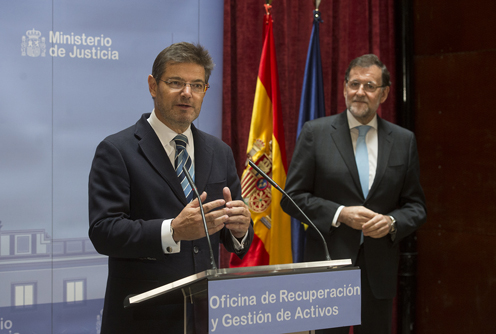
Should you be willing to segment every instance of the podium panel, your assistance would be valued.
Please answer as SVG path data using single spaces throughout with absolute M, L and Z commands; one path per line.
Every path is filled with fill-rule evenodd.
M 314 329 L 330 328 L 356 325 L 360 324 L 361 317 L 360 270 L 355 269 L 290 275 L 246 278 L 227 280 L 212 280 L 208 282 L 208 322 L 209 333 L 286 333 Z

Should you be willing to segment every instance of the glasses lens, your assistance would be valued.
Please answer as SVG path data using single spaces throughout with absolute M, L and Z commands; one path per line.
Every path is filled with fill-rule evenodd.
M 184 82 L 178 81 L 165 81 L 169 86 L 172 89 L 178 90 L 183 88 L 184 86 Z
M 348 83 L 349 88 L 353 90 L 357 90 L 359 89 L 361 84 L 359 82 L 353 81 Z
M 365 85 L 364 83 L 364 90 L 368 92 L 374 92 L 377 88 L 378 87 L 370 83 L 366 83 Z
M 192 92 L 197 93 L 203 93 L 205 88 L 205 85 L 200 83 L 192 83 L 190 85 Z

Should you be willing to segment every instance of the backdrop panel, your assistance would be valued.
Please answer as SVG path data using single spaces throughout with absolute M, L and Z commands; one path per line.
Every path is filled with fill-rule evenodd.
M 89 169 L 96 146 L 104 137 L 135 123 L 141 114 L 152 110 L 153 104 L 147 88 L 147 77 L 157 54 L 169 44 L 180 41 L 199 42 L 209 49 L 217 65 L 210 79 L 212 87 L 205 98 L 201 116 L 195 123 L 200 129 L 221 137 L 222 53 L 223 5 L 221 0 L 154 1 L 80 0 L 73 1 L 49 0 L 2 2 L 0 13 L 0 43 L 2 47 L 0 58 L 0 234 L 0 313 L 4 328 L 13 332 L 46 333 L 92 333 L 98 331 L 107 272 L 106 258 L 97 254 L 88 239 L 87 186 Z

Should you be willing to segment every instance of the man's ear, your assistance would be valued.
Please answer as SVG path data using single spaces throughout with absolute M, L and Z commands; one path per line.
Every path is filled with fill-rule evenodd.
M 148 77 L 148 82 L 150 94 L 151 94 L 152 98 L 155 98 L 157 94 L 157 89 L 158 87 L 157 82 L 154 77 L 150 74 Z
M 390 87 L 388 86 L 386 87 L 385 87 L 382 93 L 382 98 L 381 96 L 380 103 L 381 103 L 385 102 L 387 98 L 390 91 Z

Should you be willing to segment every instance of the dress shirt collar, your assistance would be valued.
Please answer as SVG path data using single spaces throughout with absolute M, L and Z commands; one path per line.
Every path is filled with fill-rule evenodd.
M 158 118 L 155 113 L 155 108 L 149 117 L 148 121 L 152 127 L 163 144 L 166 143 L 170 143 L 178 133 L 177 133 L 168 127 L 162 122 Z M 191 128 L 191 124 L 183 134 L 188 138 L 188 143 L 191 143 L 192 137 L 193 139 Z
M 170 155 L 173 150 L 175 150 L 175 143 L 173 143 L 173 138 L 179 133 L 177 133 L 168 127 L 162 122 L 158 118 L 155 113 L 155 108 L 148 119 L 149 123 L 157 135 L 163 146 L 166 151 L 167 155 Z M 190 152 L 194 147 L 193 134 L 192 136 L 191 124 L 183 134 L 188 138 L 187 150 L 189 154 L 193 157 L 194 155 Z
M 362 125 L 351 113 L 347 108 L 347 117 L 350 130 L 351 129 L 355 128 L 358 126 Z M 377 118 L 377 113 L 368 124 L 365 125 L 368 125 L 377 130 L 378 125 Z

